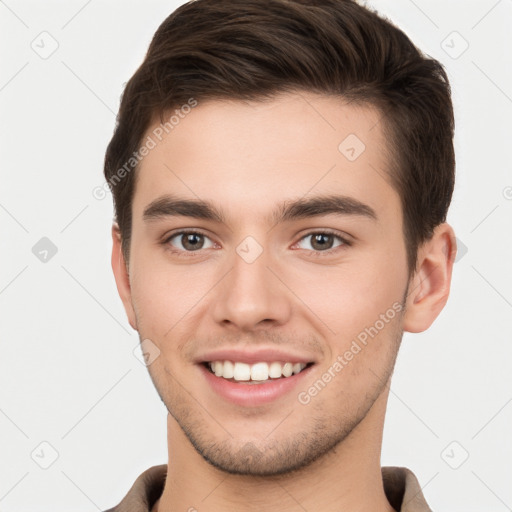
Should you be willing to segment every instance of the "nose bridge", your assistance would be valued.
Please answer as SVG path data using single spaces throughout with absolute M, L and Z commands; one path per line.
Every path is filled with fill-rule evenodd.
M 269 249 L 263 247 L 253 237 L 247 237 L 236 248 L 231 261 L 231 269 L 225 277 L 217 295 L 214 312 L 216 322 L 235 325 L 240 329 L 249 330 L 263 323 L 283 324 L 287 321 L 291 309 L 285 288 L 275 274 L 275 263 Z

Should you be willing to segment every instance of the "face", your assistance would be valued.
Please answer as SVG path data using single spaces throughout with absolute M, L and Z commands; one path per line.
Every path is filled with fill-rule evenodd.
M 378 111 L 320 95 L 287 93 L 266 102 L 200 101 L 141 162 L 134 195 L 128 283 L 122 295 L 131 324 L 137 329 L 153 360 L 147 369 L 176 426 L 184 432 L 191 444 L 208 462 L 228 472 L 265 475 L 282 473 L 308 465 L 334 448 L 366 417 L 387 386 L 400 342 L 408 278 L 400 198 L 389 182 L 389 163 Z

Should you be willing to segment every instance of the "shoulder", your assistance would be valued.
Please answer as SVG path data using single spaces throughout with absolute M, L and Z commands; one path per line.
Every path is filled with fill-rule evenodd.
M 167 473 L 167 465 L 163 464 L 150 467 L 139 475 L 126 495 L 118 505 L 103 512 L 149 512 L 162 493 L 164 486 Z
M 413 472 L 409 469 L 405 467 L 389 466 L 381 467 L 383 481 L 384 491 L 389 502 L 394 509 L 400 512 L 432 512 L 424 497 L 418 480 Z

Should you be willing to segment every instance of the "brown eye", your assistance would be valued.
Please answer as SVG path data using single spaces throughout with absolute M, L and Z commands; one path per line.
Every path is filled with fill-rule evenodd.
M 168 243 L 173 247 L 182 251 L 189 252 L 197 251 L 201 249 L 213 247 L 213 243 L 204 235 L 200 233 L 196 232 L 180 232 L 175 234 L 168 239 Z
M 324 252 L 337 247 L 345 245 L 351 245 L 343 238 L 336 234 L 328 232 L 313 232 L 305 236 L 299 241 L 298 246 L 303 249 L 312 250 L 316 252 Z M 309 243 L 306 241 L 310 240 Z
M 332 248 L 334 241 L 333 235 L 325 234 L 319 233 L 321 234 L 316 234 L 312 235 L 311 245 L 315 249 L 320 250 L 324 250 Z

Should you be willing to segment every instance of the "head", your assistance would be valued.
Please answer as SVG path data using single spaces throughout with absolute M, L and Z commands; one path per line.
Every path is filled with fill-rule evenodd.
M 125 87 L 114 134 L 105 157 L 105 176 L 114 196 L 115 214 L 113 264 L 118 288 L 132 326 L 160 353 L 149 367 L 151 377 L 175 424 L 207 461 L 227 471 L 265 474 L 284 472 L 312 463 L 353 432 L 383 399 L 404 330 L 419 332 L 429 327 L 447 300 L 454 249 L 453 233 L 445 222 L 454 184 L 453 113 L 447 77 L 440 63 L 423 55 L 399 29 L 373 12 L 349 0 L 221 0 L 214 2 L 199 0 L 180 6 L 157 30 L 144 61 Z M 204 363 L 211 357 L 228 357 L 232 350 L 268 358 L 285 356 L 308 363 L 299 387 L 269 403 L 246 405 L 220 398 L 208 383 Z M 330 380 L 321 390 L 307 392 L 318 380 Z M 286 420 L 279 430 L 269 433 L 286 411 Z M 196 234 L 182 235 L 183 228 Z

